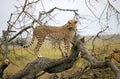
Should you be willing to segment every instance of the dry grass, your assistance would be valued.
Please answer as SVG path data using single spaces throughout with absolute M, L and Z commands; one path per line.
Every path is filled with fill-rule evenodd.
M 26 64 L 37 58 L 34 53 L 33 50 L 34 46 L 33 46 L 29 48 L 27 48 L 25 49 L 19 46 L 14 46 L 16 47 L 11 46 L 10 48 L 9 59 L 11 60 L 11 64 L 9 66 L 6 70 L 5 72 L 11 74 L 15 73 L 15 72 L 19 71 L 19 70 L 24 68 Z M 44 45 L 45 46 L 42 46 L 40 50 L 43 57 L 44 56 L 50 58 L 57 58 L 61 57 L 61 54 L 59 50 L 52 47 L 49 47 L 48 45 L 48 47 Z
M 9 58 L 11 61 L 12 62 L 6 70 L 5 72 L 11 74 L 13 74 L 21 69 L 23 69 L 25 65 L 29 62 L 30 62 L 36 58 L 36 57 L 33 52 L 34 45 L 29 48 L 25 49 L 21 48 L 23 47 L 18 46 L 12 47 L 14 46 L 10 46 L 10 49 Z M 96 56 L 96 58 L 100 60 L 104 60 L 104 57 L 109 55 L 109 54 L 113 52 L 111 51 L 115 48 L 116 48 L 120 49 L 120 40 L 114 39 L 110 39 L 112 40 L 103 40 L 105 41 L 97 40 L 95 42 L 95 49 L 94 53 L 91 51 L 92 49 L 91 41 L 87 42 L 87 44 L 86 44 L 88 48 L 90 53 Z M 41 48 L 40 51 L 43 56 L 51 58 L 57 58 L 61 57 L 61 54 L 59 50 L 57 49 L 59 48 L 55 48 L 51 46 L 51 45 L 47 43 L 48 44 L 44 44 Z M 62 72 L 65 74 L 66 72 L 67 75 L 75 71 L 76 71 L 76 69 L 84 67 L 85 64 L 86 66 L 87 62 L 87 61 L 83 59 L 79 58 L 78 60 L 73 67 L 73 68 L 65 72 Z M 50 75 L 50 74 L 47 73 L 45 74 L 38 79 L 48 79 Z M 115 60 L 114 62 L 118 65 L 119 65 Z

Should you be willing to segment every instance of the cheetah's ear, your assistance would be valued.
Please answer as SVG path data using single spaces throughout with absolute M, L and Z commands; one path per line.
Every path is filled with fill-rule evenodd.
M 75 20 L 75 25 L 78 21 Z
M 67 25 L 68 24 L 70 24 L 75 23 L 75 24 L 79 21 L 73 20 L 72 21 L 68 21 Z

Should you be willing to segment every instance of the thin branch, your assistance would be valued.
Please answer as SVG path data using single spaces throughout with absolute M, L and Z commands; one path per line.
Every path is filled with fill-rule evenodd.
M 105 31 L 110 27 L 108 25 L 106 28 L 98 32 L 94 38 L 92 42 L 92 52 L 94 52 L 95 47 L 94 43 L 97 37 L 99 37 L 99 35 Z
M 88 42 L 95 36 L 91 36 L 88 40 L 85 41 Z
M 45 12 L 45 8 L 42 0 L 40 1 L 42 6 Z
M 28 3 L 26 6 L 28 6 L 39 2 L 41 0 L 35 0 L 37 1 L 29 2 Z
M 109 5 L 118 13 L 120 14 L 120 13 L 110 2 L 110 0 L 108 0 Z
M 14 39 L 23 32 L 27 30 L 28 29 L 33 28 L 33 26 L 29 26 L 27 27 L 26 27 L 20 31 L 10 39 L 7 41 L 9 42 L 13 40 Z
M 48 14 L 52 12 L 56 9 L 62 11 L 71 11 L 76 13 L 78 10 L 68 9 L 63 9 L 56 7 L 55 7 L 50 10 L 46 12 L 42 12 L 41 15 Z
M 101 18 L 109 4 L 107 2 L 101 14 L 100 15 L 99 20 Z
M 85 3 L 87 7 L 96 18 L 99 19 L 97 16 L 88 5 L 86 0 L 85 1 Z
M 41 22 L 38 20 L 37 20 L 30 14 L 26 11 L 24 11 L 25 14 L 29 16 L 35 21 L 39 24 L 41 25 L 43 23 Z

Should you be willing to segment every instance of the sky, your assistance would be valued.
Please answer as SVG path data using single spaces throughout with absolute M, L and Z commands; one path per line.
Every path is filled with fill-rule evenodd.
M 96 34 L 100 31 L 103 26 L 100 26 L 99 22 L 94 17 L 94 16 L 86 6 L 85 4 L 85 0 L 42 0 L 42 1 L 45 6 L 45 10 L 47 11 L 54 7 L 56 7 L 68 9 L 78 9 L 78 11 L 81 17 L 84 17 L 82 20 L 82 18 L 80 19 L 80 23 L 78 25 L 78 30 L 81 35 L 92 35 Z M 0 12 L 1 10 L 0 15 L 0 37 L 2 34 L 2 30 L 5 30 L 7 27 L 7 22 L 10 16 L 10 14 L 14 12 L 15 10 L 15 9 L 14 5 L 18 5 L 18 0 L 1 0 L 0 3 Z M 64 25 L 69 19 L 73 18 L 73 14 L 68 12 L 59 12 L 57 16 L 55 16 L 56 23 L 52 23 L 51 21 L 50 25 Z M 111 17 L 113 18 L 109 21 L 110 28 L 104 33 L 107 34 L 112 34 L 110 33 L 114 34 L 115 32 L 115 34 L 119 33 L 120 35 L 120 24 L 118 27 L 117 25 L 115 17 Z M 103 10 L 103 7 L 105 7 L 106 0 L 100 0 L 99 4 L 97 3 L 93 0 L 91 3 L 93 4 L 91 5 L 95 7 L 95 10 L 94 8 L 92 9 L 96 14 L 99 17 Z M 111 2 L 116 9 L 120 12 L 120 0 L 111 0 Z M 43 10 L 43 7 L 39 5 L 37 7 L 38 12 L 39 10 Z M 19 0 L 19 2 L 23 3 L 23 0 Z M 56 13 L 59 11 L 55 11 Z

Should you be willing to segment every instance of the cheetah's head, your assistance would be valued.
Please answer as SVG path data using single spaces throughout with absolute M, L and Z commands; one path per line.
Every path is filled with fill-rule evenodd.
M 70 29 L 76 29 L 77 25 L 76 27 L 77 21 L 73 19 L 74 20 L 69 20 L 67 23 L 67 27 Z

